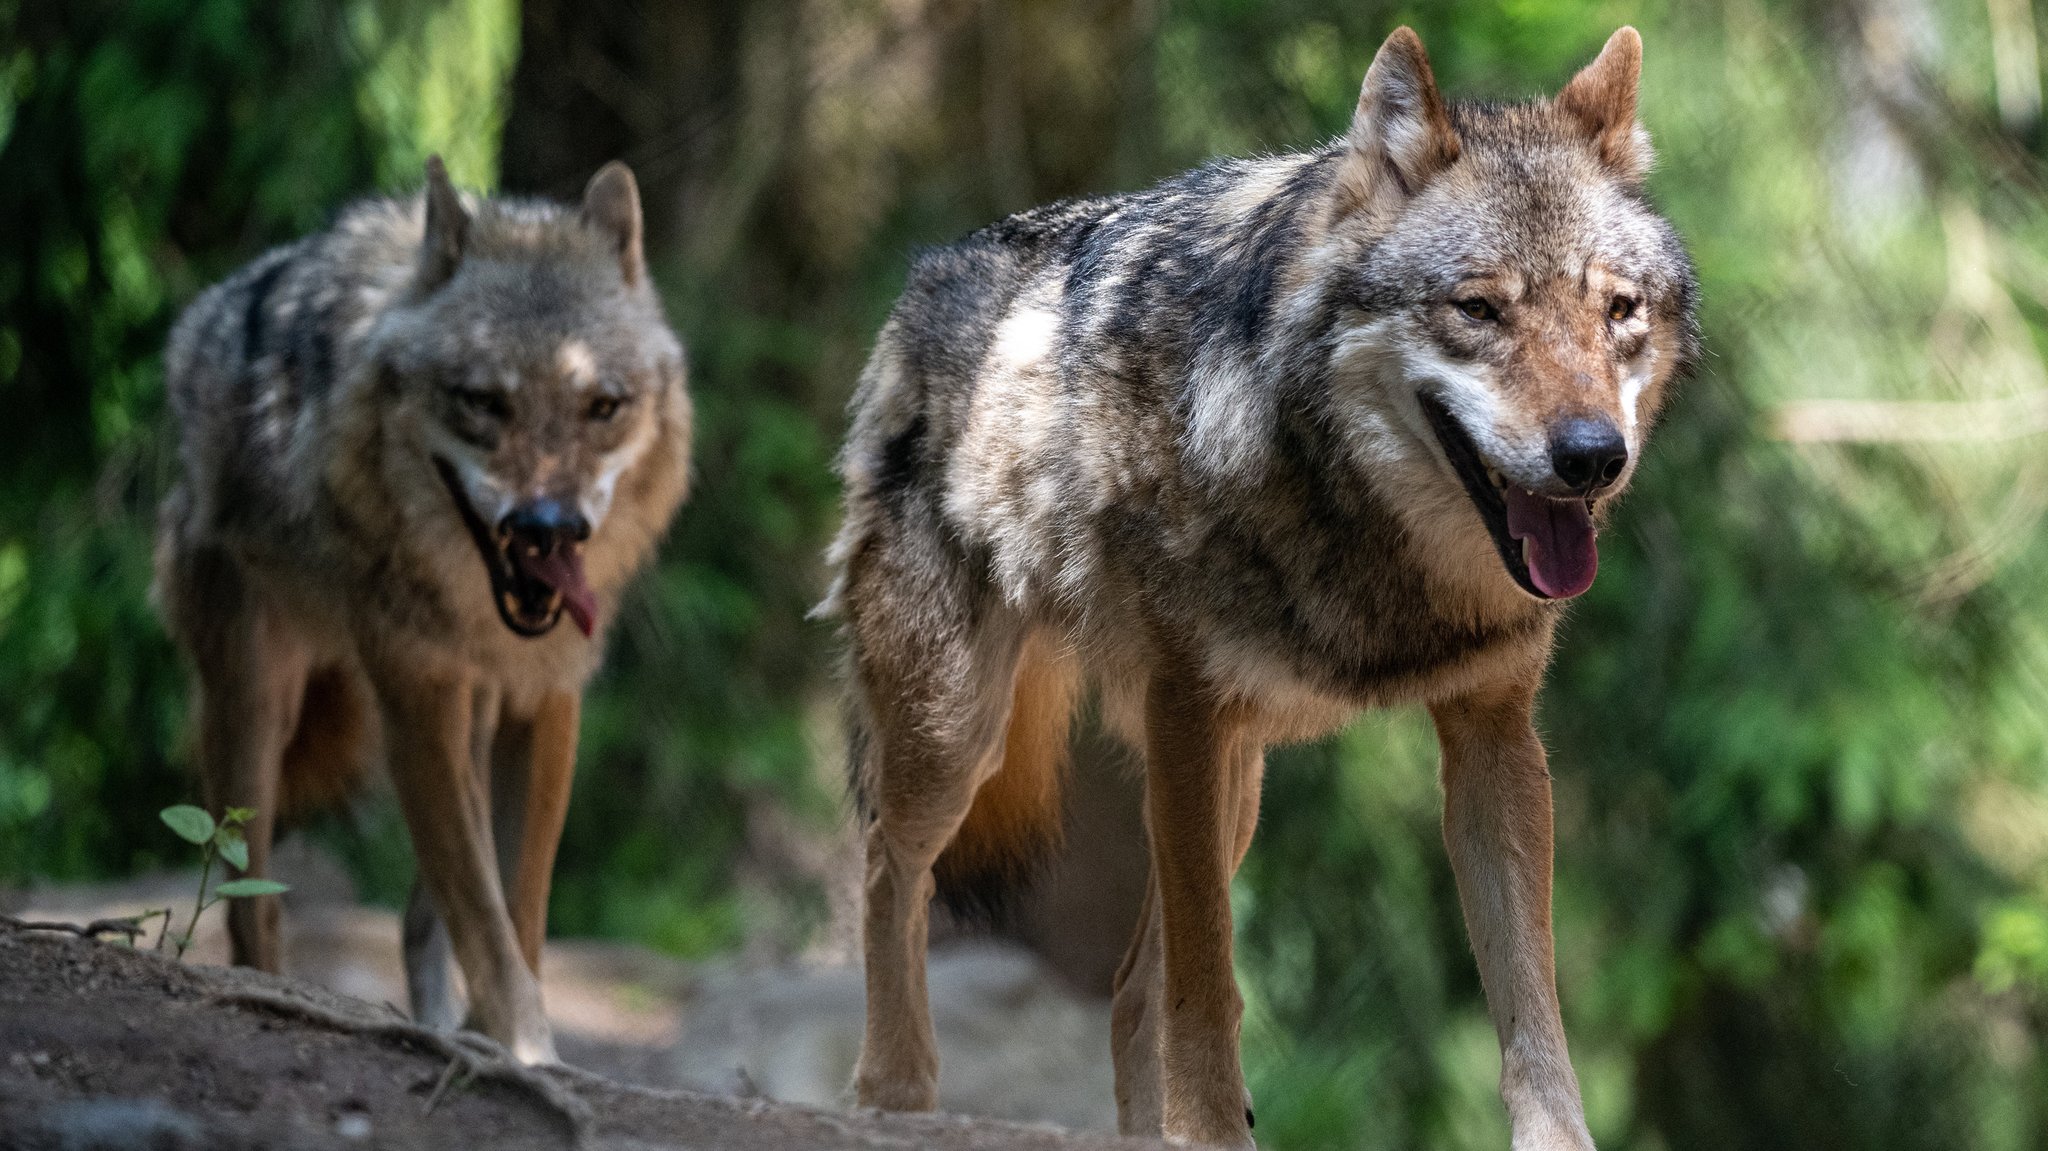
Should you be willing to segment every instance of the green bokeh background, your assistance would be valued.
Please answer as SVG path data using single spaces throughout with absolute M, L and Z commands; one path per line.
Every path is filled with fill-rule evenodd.
M 1162 5 L 767 3 L 723 5 L 738 78 L 707 102 L 715 124 L 653 261 L 691 355 L 701 415 L 697 489 L 587 705 L 583 762 L 552 911 L 554 931 L 632 939 L 684 956 L 800 949 L 825 916 L 817 881 L 775 844 L 830 837 L 839 818 L 830 630 L 801 618 L 824 584 L 819 553 L 837 514 L 829 464 L 857 367 L 913 249 L 1053 194 L 1132 187 L 1210 156 L 1305 146 L 1343 130 L 1372 49 L 1397 22 L 1417 26 L 1449 91 L 1512 97 L 1552 89 L 1625 21 L 1647 41 L 1642 111 L 1660 149 L 1651 192 L 1690 240 L 1703 277 L 1708 359 L 1677 400 L 1604 547 L 1601 580 L 1573 612 L 1542 703 L 1558 799 L 1558 976 L 1594 1135 L 1610 1148 L 2048 1148 L 2048 702 L 2048 211 L 2037 11 L 2025 0 L 1404 4 L 1190 0 Z M 442 152 L 459 182 L 495 187 L 523 18 L 515 0 L 0 1 L 0 884 L 112 878 L 180 859 L 154 812 L 189 796 L 182 674 L 147 599 L 152 509 L 169 476 L 160 348 L 180 304 L 264 247 L 319 226 L 352 195 L 410 188 L 425 154 Z M 1247 1062 L 1265 1145 L 1280 1148 L 1502 1148 L 1497 1059 L 1437 831 L 1436 746 L 1420 713 L 1395 712 L 1274 758 L 1261 833 L 1236 887 Z M 411 870 L 392 808 L 375 796 L 311 830 L 349 859 L 370 898 L 400 899 Z

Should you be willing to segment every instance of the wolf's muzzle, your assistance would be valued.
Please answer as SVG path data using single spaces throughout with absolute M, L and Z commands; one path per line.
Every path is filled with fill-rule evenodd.
M 1562 421 L 1552 427 L 1550 434 L 1551 459 L 1556 476 L 1571 490 L 1588 495 L 1612 485 L 1620 478 L 1628 463 L 1628 448 L 1620 431 L 1611 420 L 1598 416 L 1575 416 Z
M 545 555 L 553 553 L 557 548 L 586 541 L 590 534 L 590 524 L 581 513 L 552 498 L 542 498 L 515 507 L 501 518 L 496 528 L 497 535 L 510 541 L 513 547 Z
M 597 605 L 583 573 L 582 546 L 592 533 L 589 522 L 579 511 L 552 498 L 539 498 L 516 506 L 494 525 L 487 525 L 469 500 L 453 465 L 436 457 L 435 465 L 473 540 L 489 574 L 494 605 L 505 625 L 516 634 L 531 638 L 549 633 L 566 610 L 586 636 L 594 633 Z

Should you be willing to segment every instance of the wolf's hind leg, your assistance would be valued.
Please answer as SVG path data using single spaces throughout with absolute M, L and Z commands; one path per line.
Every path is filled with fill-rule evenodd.
M 1132 943 L 1115 977 L 1112 1013 L 1112 1051 L 1120 1134 L 1158 1136 L 1162 1130 L 1163 1110 L 1161 1080 L 1160 1018 L 1164 976 L 1161 909 L 1156 874 L 1149 882 Z M 1233 795 L 1231 872 L 1242 864 L 1256 828 L 1264 763 L 1263 750 L 1247 741 L 1237 747 L 1231 759 L 1229 782 Z M 1252 1105 L 1247 1091 L 1245 1108 L 1249 1124 Z
M 1018 623 L 999 610 L 954 614 L 959 625 L 932 629 L 905 627 L 905 621 L 932 609 L 935 600 L 925 597 L 920 611 L 882 620 L 874 633 L 861 634 L 860 600 L 856 598 L 855 691 L 867 718 L 865 761 L 858 765 L 867 810 L 864 933 L 867 1021 L 854 1083 L 860 1104 L 896 1110 L 930 1110 L 936 1107 L 938 1063 L 925 979 L 929 903 L 934 893 L 933 863 L 959 830 L 979 785 L 1000 762 L 1020 642 Z M 899 583 L 877 598 L 886 613 L 894 598 L 912 590 Z
M 453 1031 L 461 1024 L 462 1011 L 453 980 L 453 953 L 446 926 L 423 879 L 416 877 L 403 914 L 401 939 L 405 978 L 412 1018 L 417 1023 L 440 1031 Z
M 1568 1057 L 1555 986 L 1551 906 L 1553 834 L 1550 780 L 1545 754 L 1532 725 L 1533 691 L 1527 687 L 1512 686 L 1431 706 L 1441 743 L 1445 837 L 1485 995 L 1502 1046 L 1502 1095 L 1509 1111 L 1514 1151 L 1590 1151 L 1593 1145 L 1584 1121 L 1578 1085 Z
M 229 807 L 249 808 L 253 813 L 244 828 L 249 857 L 248 876 L 265 876 L 275 827 L 284 750 L 297 724 L 308 673 L 308 651 L 273 608 L 260 598 L 231 557 L 216 549 L 201 548 L 178 557 L 166 594 L 186 601 L 177 611 L 197 670 L 195 709 L 198 757 L 205 803 L 217 816 Z M 228 922 L 232 962 L 275 973 L 281 970 L 280 903 L 274 895 L 229 901 Z
M 1111 1029 L 1112 1053 L 1119 1134 L 1136 1136 L 1157 1136 L 1161 1130 L 1159 1026 L 1162 943 L 1156 879 L 1149 879 L 1132 942 L 1114 978 Z
M 451 1031 L 463 1026 L 464 1005 L 454 980 L 454 953 L 447 925 L 417 864 L 416 873 L 402 921 L 402 955 L 410 1008 L 414 1021 L 438 1030 Z M 494 734 L 504 732 L 500 722 L 501 699 L 495 691 L 477 690 L 472 701 L 469 762 L 478 787 L 496 787 L 491 754 L 495 745 Z M 505 871 L 500 849 L 501 880 Z
M 1146 698 L 1146 786 L 1154 881 L 1158 888 L 1163 977 L 1158 1011 L 1162 1133 L 1170 1140 L 1244 1148 L 1253 1146 L 1238 1044 L 1242 1007 L 1233 976 L 1229 882 L 1239 843 L 1249 841 L 1249 822 L 1241 829 L 1242 783 L 1249 782 L 1245 744 L 1248 734 L 1200 678 L 1188 672 L 1165 668 L 1154 675 Z

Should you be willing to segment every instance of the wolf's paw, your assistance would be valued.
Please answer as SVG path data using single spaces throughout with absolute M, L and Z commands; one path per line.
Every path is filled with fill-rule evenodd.
M 920 1075 L 902 1076 L 872 1075 L 862 1072 L 856 1074 L 855 1087 L 858 1105 L 890 1111 L 929 1112 L 937 1109 L 936 1079 Z
M 1163 1136 L 1167 1142 L 1179 1145 L 1229 1148 L 1235 1151 L 1255 1151 L 1255 1144 L 1250 1131 L 1252 1113 L 1249 1106 L 1224 1104 L 1214 1108 L 1193 1108 L 1170 1110 L 1163 1124 Z
M 1513 1122 L 1512 1151 L 1595 1151 L 1594 1145 L 1582 1121 L 1560 1121 L 1546 1115 L 1516 1116 Z

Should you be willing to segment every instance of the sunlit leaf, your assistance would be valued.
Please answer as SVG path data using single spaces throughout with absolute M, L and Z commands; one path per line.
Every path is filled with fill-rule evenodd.
M 184 840 L 195 845 L 204 845 L 213 837 L 216 827 L 214 820 L 206 811 L 193 805 L 181 804 L 165 808 L 160 813 L 161 820 Z

